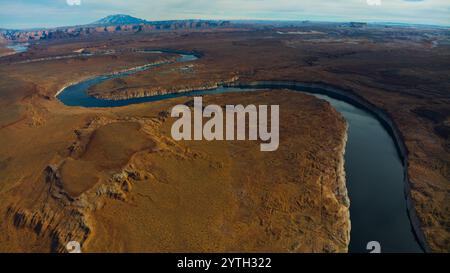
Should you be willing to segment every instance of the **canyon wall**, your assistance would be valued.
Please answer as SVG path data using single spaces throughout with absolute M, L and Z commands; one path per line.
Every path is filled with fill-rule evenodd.
M 22 42 L 63 38 L 79 37 L 93 34 L 110 33 L 130 33 L 172 30 L 177 30 L 188 29 L 186 30 L 216 28 L 231 26 L 229 21 L 189 20 L 177 20 L 175 21 L 165 21 L 136 24 L 112 25 L 90 25 L 67 27 L 63 27 L 51 29 L 27 30 L 12 30 L 0 29 L 0 43 L 13 42 Z

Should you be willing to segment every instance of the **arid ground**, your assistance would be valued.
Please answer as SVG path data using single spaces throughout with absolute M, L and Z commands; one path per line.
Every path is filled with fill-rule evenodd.
M 205 101 L 220 104 L 280 104 L 280 150 L 269 154 L 259 153 L 259 143 L 252 141 L 220 142 L 175 142 L 169 134 L 173 119 L 167 116 L 173 105 L 188 102 L 191 98 L 180 98 L 116 108 L 86 108 L 65 106 L 54 96 L 64 86 L 93 76 L 175 58 L 174 54 L 142 54 L 141 49 L 173 49 L 197 52 L 202 58 L 192 62 L 168 64 L 123 78 L 107 81 L 90 89 L 88 94 L 100 98 L 119 99 L 213 87 L 225 83 L 248 83 L 261 80 L 294 81 L 332 85 L 358 96 L 389 116 L 400 133 L 407 150 L 411 194 L 427 244 L 432 251 L 450 252 L 449 208 L 450 176 L 450 31 L 441 29 L 387 28 L 356 29 L 327 26 L 309 26 L 295 29 L 233 29 L 210 31 L 115 34 L 46 41 L 31 44 L 29 51 L 0 58 L 0 183 L 0 251 L 17 251 L 34 252 L 63 251 L 68 240 L 80 240 L 84 251 L 239 251 L 346 252 L 349 239 L 349 216 L 343 169 L 343 153 L 346 135 L 346 121 L 327 103 L 310 96 L 288 91 L 270 91 L 205 96 Z M 58 59 L 53 56 L 68 56 L 81 49 L 97 53 L 91 56 L 77 56 Z

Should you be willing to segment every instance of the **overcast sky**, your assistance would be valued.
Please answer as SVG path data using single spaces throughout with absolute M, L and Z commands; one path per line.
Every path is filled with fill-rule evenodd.
M 186 0 L 47 0 L 0 0 L 0 28 L 23 28 L 65 26 L 90 23 L 107 15 L 120 13 L 127 14 L 149 20 L 182 19 L 256 19 L 342 21 L 393 22 L 450 25 L 450 0 Z

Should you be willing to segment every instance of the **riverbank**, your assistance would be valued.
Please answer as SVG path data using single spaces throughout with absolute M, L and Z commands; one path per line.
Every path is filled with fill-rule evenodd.
M 348 227 L 346 237 L 349 245 L 351 241 L 351 226 L 352 228 L 350 210 L 348 209 L 351 205 L 351 203 L 348 192 L 345 168 L 345 159 L 346 147 L 348 140 L 348 123 L 346 122 L 345 126 L 345 130 L 341 139 L 341 142 L 338 149 L 340 156 L 338 162 L 337 170 L 338 190 L 336 193 L 337 197 L 340 198 L 342 204 L 347 207 L 346 216 L 347 222 L 346 226 Z M 348 246 L 346 251 L 348 253 Z
M 219 82 L 214 82 L 204 83 L 200 86 L 190 87 L 181 88 L 181 89 L 175 87 L 171 88 L 152 87 L 121 88 L 113 90 L 106 92 L 99 92 L 95 89 L 91 89 L 87 91 L 88 95 L 93 97 L 97 99 L 106 100 L 117 100 L 115 101 L 124 100 L 142 98 L 144 97 L 159 96 L 178 93 L 186 93 L 194 91 L 206 91 L 229 85 L 239 80 L 239 76 L 234 76 L 229 79 L 224 80 Z
M 133 67 L 121 70 L 116 71 L 102 76 L 106 77 L 110 77 L 120 75 L 124 75 L 128 73 L 136 72 L 141 71 L 160 65 L 172 63 L 177 59 L 176 57 L 165 60 L 157 61 L 147 64 Z M 59 95 L 69 87 L 78 84 L 82 82 L 88 81 L 92 79 L 98 78 L 100 76 L 91 76 L 78 80 L 79 81 L 69 83 L 65 85 L 54 94 L 55 99 L 58 95 Z

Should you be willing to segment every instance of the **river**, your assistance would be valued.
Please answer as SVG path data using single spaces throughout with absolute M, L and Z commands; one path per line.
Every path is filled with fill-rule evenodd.
M 13 43 L 15 44 L 8 45 L 7 48 L 14 50 L 14 53 L 22 53 L 27 51 L 28 49 L 29 44 L 27 43 Z
M 277 82 L 267 82 L 244 87 L 220 87 L 215 89 L 128 99 L 124 100 L 103 100 L 88 96 L 86 91 L 90 87 L 112 78 L 122 77 L 151 68 L 157 65 L 149 65 L 119 73 L 99 76 L 65 87 L 58 93 L 57 98 L 66 105 L 71 106 L 94 107 L 115 107 L 161 100 L 183 96 L 192 96 L 218 93 L 251 91 L 265 89 L 290 89 L 297 92 L 305 92 L 327 101 L 344 116 L 349 126 L 348 131 L 348 141 L 346 146 L 345 159 L 346 183 L 350 200 L 350 209 L 351 229 L 349 251 L 354 253 L 369 252 L 366 248 L 368 242 L 373 241 L 380 242 L 381 252 L 422 252 L 413 230 L 407 208 L 404 179 L 404 166 L 394 140 L 380 121 L 368 109 L 364 109 L 336 96 L 330 96 L 326 90 L 318 88 L 305 88 Z M 195 61 L 197 57 L 193 54 L 180 54 L 179 62 Z M 161 51 L 147 51 L 157 53 Z

